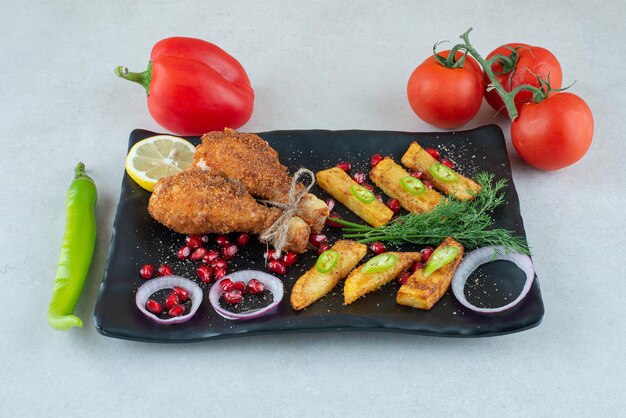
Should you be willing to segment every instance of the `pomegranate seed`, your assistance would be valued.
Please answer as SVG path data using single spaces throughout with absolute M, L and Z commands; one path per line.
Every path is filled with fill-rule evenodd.
M 384 157 L 380 154 L 379 153 L 372 155 L 370 158 L 370 164 L 372 168 L 376 166 Z
M 434 148 L 426 148 L 426 151 L 434 158 L 438 160 L 441 158 L 440 154 L 438 150 Z
M 159 266 L 158 271 L 158 275 L 161 276 L 167 276 L 172 275 L 173 272 L 171 267 L 165 264 L 163 264 Z
M 363 183 L 362 186 L 368 190 L 373 192 L 374 191 L 374 187 L 368 183 Z
M 196 272 L 197 276 L 200 278 L 203 283 L 208 283 L 211 281 L 211 277 L 213 272 L 212 268 L 204 264 L 197 267 Z
M 366 178 L 366 176 L 364 173 L 358 172 L 359 173 L 354 173 L 352 176 L 353 180 L 359 184 L 360 185 L 362 185 L 364 182 Z
M 224 293 L 224 299 L 227 303 L 232 304 L 236 304 L 240 302 L 243 299 L 242 292 L 239 290 L 234 289 Z
M 249 243 L 250 239 L 250 235 L 246 233 L 242 233 L 238 235 L 236 239 L 238 245 L 242 246 L 246 246 Z
M 422 179 L 423 175 L 423 172 L 421 171 L 415 171 L 417 172 L 413 172 L 412 171 L 411 176 L 419 179 Z
M 209 236 L 207 235 L 202 235 L 201 237 L 201 241 L 206 244 L 207 243 L 209 242 Z
M 236 244 L 231 244 L 224 246 L 222 249 L 222 256 L 225 260 L 229 260 L 232 259 L 238 254 L 239 250 Z
M 191 259 L 194 260 L 198 260 L 203 259 L 206 254 L 207 254 L 207 250 L 203 247 L 198 247 L 200 248 L 195 249 L 193 253 L 191 255 Z
M 228 264 L 225 259 L 218 258 L 211 262 L 210 266 L 215 269 L 226 269 L 228 265 Z
M 397 198 L 392 198 L 387 201 L 386 205 L 395 213 L 399 212 L 401 210 L 401 206 Z
M 280 261 L 275 259 L 272 259 L 268 261 L 267 265 L 267 269 L 272 272 L 282 275 L 286 274 L 286 267 L 284 263 Z
M 341 162 L 336 165 L 336 166 L 346 172 L 346 173 L 350 171 L 352 167 L 350 163 L 348 162 Z
M 280 257 L 278 254 L 277 250 L 273 249 L 272 249 L 264 253 L 264 257 L 266 260 L 273 259 L 279 259 Z
M 410 276 L 410 273 L 406 271 L 403 271 L 399 277 L 398 280 L 399 284 L 403 284 L 407 281 Z
M 379 194 L 375 195 L 376 198 L 379 202 L 384 203 L 384 202 L 383 198 L 381 194 Z
M 334 199 L 330 198 L 325 201 L 327 202 L 325 202 L 328 208 L 329 212 L 332 212 L 336 205 L 336 201 Z
M 318 247 L 323 243 L 327 241 L 327 236 L 324 234 L 316 233 L 312 233 L 310 236 L 309 240 L 310 244 L 316 247 Z
M 322 254 L 322 253 L 330 248 L 330 246 L 327 242 L 323 242 L 318 248 L 318 254 Z
M 180 304 L 176 304 L 169 310 L 168 315 L 171 317 L 177 317 L 183 315 L 185 310 L 184 306 Z
M 190 247 L 185 245 L 178 250 L 177 255 L 180 260 L 188 258 L 191 253 L 191 249 Z
M 231 279 L 227 278 L 221 280 L 219 286 L 220 284 L 220 288 L 224 291 L 227 292 L 233 289 L 234 289 L 234 285 Z
M 242 292 L 244 292 L 246 288 L 246 284 L 242 281 L 238 281 L 233 283 L 233 288 Z
M 176 293 L 172 292 L 166 297 L 164 305 L 168 310 L 179 303 L 179 299 Z
M 154 272 L 154 266 L 149 264 L 145 264 L 140 268 L 139 273 L 140 277 L 146 280 L 151 278 L 153 276 Z
M 372 242 L 369 247 L 372 252 L 377 255 L 386 252 L 387 250 L 386 246 L 381 242 Z
M 283 260 L 283 264 L 287 267 L 291 266 L 296 263 L 298 259 L 298 255 L 294 252 L 287 252 L 283 257 L 282 262 Z
M 187 245 L 188 246 L 193 249 L 195 249 L 201 247 L 203 242 L 202 240 L 202 236 L 200 235 L 188 235 L 185 240 Z
M 413 273 L 418 270 L 422 268 L 424 263 L 417 261 L 413 263 L 410 268 L 410 272 Z
M 178 296 L 179 300 L 183 302 L 189 299 L 189 292 L 185 289 L 181 287 L 175 285 L 172 289 L 173 292 Z
M 328 219 L 325 222 L 326 225 L 330 227 L 337 228 L 343 228 L 343 225 L 332 220 Z M 335 212 L 331 212 L 329 218 L 333 218 L 340 219 L 341 221 L 342 217 L 340 215 Z
M 150 312 L 154 314 L 160 314 L 162 311 L 162 306 L 160 303 L 153 299 L 148 299 L 146 303 L 146 309 Z
M 450 160 L 446 159 L 442 159 L 440 160 L 441 164 L 442 164 L 452 169 L 454 168 L 454 165 Z
M 205 255 L 202 260 L 204 264 L 210 264 L 215 260 L 219 258 L 220 254 L 217 250 L 209 250 Z
M 247 289 L 249 293 L 254 294 L 258 294 L 263 292 L 265 288 L 263 284 L 263 283 L 256 279 L 251 279 L 247 284 Z
M 423 180 L 423 183 L 428 189 L 432 190 L 433 188 L 432 184 L 427 180 Z
M 219 246 L 223 247 L 229 244 L 230 244 L 230 242 L 229 238 L 225 235 L 217 235 L 215 239 L 216 242 Z
M 431 246 L 428 246 L 421 250 L 420 252 L 422 256 L 422 263 L 426 263 L 430 257 L 434 250 L 435 249 Z
M 226 276 L 227 270 L 226 268 L 218 268 L 217 270 L 216 268 L 214 274 L 215 280 L 219 280 L 225 276 Z

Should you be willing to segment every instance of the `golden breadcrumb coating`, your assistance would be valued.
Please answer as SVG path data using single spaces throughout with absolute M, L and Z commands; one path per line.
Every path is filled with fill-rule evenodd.
M 257 135 L 246 133 L 240 133 L 228 128 L 221 132 L 211 132 L 204 135 L 201 144 L 197 146 L 193 164 L 212 173 L 241 183 L 252 195 L 258 198 L 284 203 L 288 202 L 288 195 L 291 185 L 292 179 L 286 167 L 280 163 L 277 152 L 264 140 Z M 296 214 L 307 222 L 313 231 L 320 232 L 329 213 L 326 203 L 309 193 L 301 201 Z
M 178 174 L 158 180 L 150 199 L 148 209 L 153 218 L 174 231 L 184 234 L 246 232 L 256 234 L 260 233 L 269 227 L 280 215 L 281 211 L 258 203 L 242 186 L 206 172 L 198 168 L 193 167 Z

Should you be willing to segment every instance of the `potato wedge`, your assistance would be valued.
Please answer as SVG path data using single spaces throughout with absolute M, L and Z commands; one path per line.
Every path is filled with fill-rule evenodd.
M 424 277 L 424 268 L 416 270 L 399 289 L 396 300 L 398 304 L 413 307 L 418 309 L 429 310 L 438 302 L 448 289 L 455 271 L 459 264 L 463 256 L 463 247 L 459 242 L 449 237 L 442 242 L 438 248 L 449 246 L 455 246 L 460 250 L 454 260 L 445 266 L 435 271 L 427 277 Z
M 386 194 L 398 200 L 403 208 L 412 213 L 422 213 L 432 211 L 441 201 L 442 195 L 435 190 L 427 189 L 423 192 L 419 194 L 413 194 L 404 187 L 402 183 L 402 179 L 411 175 L 403 167 L 396 163 L 390 157 L 386 157 L 372 168 L 369 175 L 373 182 Z
M 335 266 L 328 272 L 322 273 L 314 266 L 296 281 L 291 293 L 290 299 L 292 307 L 297 310 L 303 309 L 324 296 L 332 290 L 342 278 L 346 276 L 358 263 L 363 258 L 367 251 L 367 246 L 354 241 L 344 240 L 339 240 L 330 248 L 340 254 Z
M 394 213 L 384 204 L 375 199 L 369 203 L 365 203 L 356 198 L 352 191 L 352 187 L 359 186 L 348 174 L 338 167 L 334 167 L 329 169 L 320 171 L 316 175 L 317 182 L 324 190 L 366 222 L 372 226 L 377 227 L 384 225 L 391 219 Z
M 348 305 L 368 293 L 374 291 L 398 277 L 403 271 L 408 269 L 414 262 L 422 260 L 420 252 L 390 252 L 387 254 L 394 254 L 398 259 L 395 265 L 385 271 L 374 273 L 362 273 L 366 263 L 353 270 L 349 275 L 344 284 L 344 305 Z
M 464 176 L 453 170 L 458 177 L 452 181 L 444 181 L 432 175 L 430 171 L 430 167 L 440 162 L 434 158 L 416 142 L 413 142 L 401 159 L 402 164 L 413 171 L 421 171 L 425 179 L 431 182 L 436 189 L 449 196 L 453 196 L 460 200 L 471 200 L 481 189 L 480 185 L 473 180 Z

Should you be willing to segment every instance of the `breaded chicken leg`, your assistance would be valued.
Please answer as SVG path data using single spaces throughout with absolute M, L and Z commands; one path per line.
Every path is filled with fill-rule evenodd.
M 158 181 L 150 198 L 148 208 L 149 212 L 154 219 L 178 233 L 191 234 L 244 232 L 259 234 L 268 229 L 281 214 L 281 210 L 258 203 L 246 190 L 242 185 L 204 171 L 196 167 L 192 168 Z M 295 216 L 290 222 L 287 237 L 287 250 L 301 253 L 306 251 L 310 229 L 306 223 Z
M 202 138 L 202 143 L 196 149 L 194 164 L 201 168 L 243 184 L 252 195 L 258 198 L 284 203 L 288 202 L 288 195 L 293 178 L 288 173 L 287 168 L 280 163 L 277 152 L 266 141 L 254 134 L 239 133 L 228 128 L 221 132 L 212 132 L 205 134 Z M 326 203 L 309 193 L 301 200 L 296 214 L 307 222 L 315 232 L 320 232 L 329 213 Z

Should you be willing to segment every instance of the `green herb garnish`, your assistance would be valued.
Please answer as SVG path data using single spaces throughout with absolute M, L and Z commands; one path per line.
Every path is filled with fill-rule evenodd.
M 502 245 L 508 250 L 530 255 L 530 250 L 527 243 L 523 238 L 513 235 L 510 231 L 500 228 L 490 229 L 495 222 L 492 216 L 493 210 L 505 202 L 503 189 L 507 186 L 507 179 L 502 179 L 493 183 L 494 175 L 482 171 L 476 177 L 476 181 L 481 185 L 481 190 L 473 200 L 463 201 L 448 197 L 431 212 L 420 214 L 410 214 L 402 216 L 381 227 L 376 228 L 336 219 L 336 222 L 343 225 L 344 238 L 355 239 L 361 243 L 380 241 L 385 241 L 399 244 L 405 242 L 426 245 L 439 245 L 446 237 L 451 236 L 469 249 L 490 246 Z

